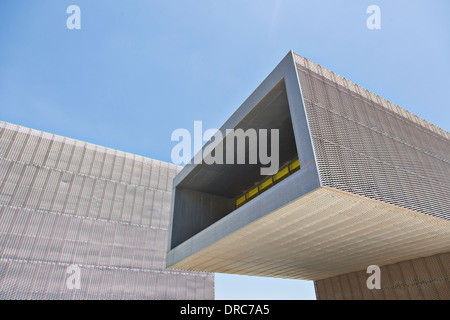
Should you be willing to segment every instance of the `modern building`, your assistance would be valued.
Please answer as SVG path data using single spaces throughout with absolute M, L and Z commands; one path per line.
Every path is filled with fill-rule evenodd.
M 165 267 L 173 177 L 181 170 L 178 166 L 7 123 L 0 121 L 0 299 L 214 299 L 214 275 L 210 273 L 170 270 Z
M 167 266 L 171 268 L 199 271 L 314 280 L 317 297 L 321 299 L 450 299 L 450 134 L 405 110 L 309 60 L 290 52 L 219 130 L 224 138 L 228 129 L 279 129 L 279 171 L 270 176 L 261 176 L 260 169 L 265 166 L 261 161 L 255 164 L 192 164 L 185 166 L 175 178 Z M 381 289 L 369 289 L 366 283 L 369 276 L 366 271 L 371 264 L 381 267 Z M 203 149 L 215 147 L 226 153 L 227 144 L 213 139 Z M 251 145 L 246 148 L 248 154 L 257 146 Z

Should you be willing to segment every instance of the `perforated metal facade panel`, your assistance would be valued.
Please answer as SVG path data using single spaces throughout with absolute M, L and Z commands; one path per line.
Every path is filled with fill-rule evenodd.
M 450 134 L 401 108 L 334 73 L 302 57 L 295 55 L 299 78 L 320 175 L 322 185 L 353 193 L 444 219 L 450 220 Z
M 2 122 L 0 122 L 0 299 L 214 299 L 214 276 L 208 273 L 171 270 L 165 269 L 172 180 L 179 171 L 179 167 L 166 163 Z M 73 264 L 79 265 L 81 272 L 81 289 L 67 289 L 66 282 L 67 278 L 66 269 Z
M 397 263 L 384 266 L 380 268 L 380 289 L 368 289 L 366 284 L 367 278 L 371 275 L 366 273 L 366 270 L 344 274 L 326 279 L 315 281 L 316 294 L 318 299 L 325 300 L 349 300 L 353 299 L 364 300 L 378 299 L 383 300 L 387 299 L 391 300 L 420 299 L 439 299 L 446 300 L 450 299 L 450 253 L 445 253 L 427 257 L 404 261 Z

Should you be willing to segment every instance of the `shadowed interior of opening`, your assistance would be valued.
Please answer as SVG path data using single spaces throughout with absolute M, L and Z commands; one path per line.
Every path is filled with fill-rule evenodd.
M 176 187 L 173 211 L 172 233 L 171 240 L 171 248 L 175 247 L 246 203 L 237 204 L 237 200 L 250 191 L 259 188 L 269 176 L 261 175 L 260 167 L 269 167 L 271 164 L 262 164 L 257 156 L 257 164 L 249 164 L 249 155 L 259 152 L 258 143 L 250 144 L 246 137 L 245 156 L 245 164 L 237 164 L 237 142 L 234 143 L 234 164 L 227 164 L 225 160 L 227 152 L 226 143 L 218 144 L 223 153 L 223 164 L 214 163 L 209 165 L 203 162 L 195 167 Z M 298 158 L 292 123 L 284 80 L 276 84 L 234 128 L 246 131 L 250 129 L 267 129 L 268 135 L 268 155 L 273 157 L 270 145 L 271 137 L 271 129 L 279 129 L 279 165 L 276 171 L 281 171 Z M 272 175 L 279 177 L 279 173 Z M 256 197 L 252 193 L 252 198 Z

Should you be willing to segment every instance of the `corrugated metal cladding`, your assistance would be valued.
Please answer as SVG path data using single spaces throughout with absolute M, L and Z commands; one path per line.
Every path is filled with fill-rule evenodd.
M 367 280 L 370 275 L 364 270 L 357 272 L 344 274 L 321 280 L 315 281 L 316 295 L 318 299 L 325 300 L 344 300 L 348 299 L 353 300 L 369 300 L 376 299 L 385 300 L 389 299 L 394 300 L 416 300 L 421 299 L 434 300 L 439 299 L 446 300 L 450 299 L 450 253 L 443 253 L 424 258 L 414 259 L 380 267 L 380 289 L 368 289 L 366 284 Z
M 302 57 L 295 55 L 296 63 L 321 180 L 324 185 L 410 209 L 450 221 L 450 134 L 401 108 L 334 73 Z
M 188 272 L 165 269 L 172 182 L 180 168 L 170 164 L 6 123 L 0 121 L 0 299 L 214 299 L 214 274 L 199 272 Z M 80 269 L 80 289 L 69 289 L 66 282 L 71 273 L 66 273 L 68 267 L 76 263 Z

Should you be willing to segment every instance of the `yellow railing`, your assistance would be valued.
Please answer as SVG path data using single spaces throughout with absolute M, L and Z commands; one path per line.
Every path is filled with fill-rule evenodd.
M 235 200 L 236 209 L 238 208 L 256 197 L 260 194 L 267 190 L 293 173 L 300 169 L 300 164 L 297 158 L 286 165 L 280 168 L 278 172 L 262 181 L 252 188 L 245 192 Z

